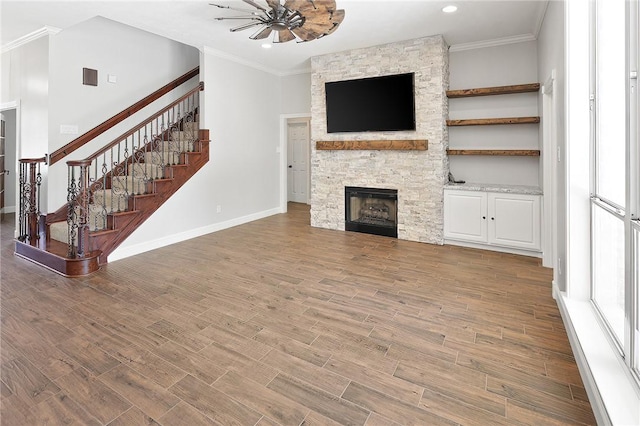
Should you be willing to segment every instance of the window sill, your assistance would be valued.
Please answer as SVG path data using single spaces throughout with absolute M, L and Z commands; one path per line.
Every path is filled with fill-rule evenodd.
M 640 396 L 638 389 L 625 366 L 607 338 L 603 329 L 590 302 L 570 299 L 566 293 L 559 292 L 554 285 L 554 296 L 558 304 L 567 332 L 569 340 L 595 416 L 599 425 L 640 425 Z

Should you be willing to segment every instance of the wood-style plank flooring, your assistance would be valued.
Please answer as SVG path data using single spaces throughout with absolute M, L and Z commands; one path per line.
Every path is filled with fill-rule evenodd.
M 452 424 L 501 425 L 596 424 L 551 291 L 551 270 L 540 267 L 537 259 L 450 246 L 437 246 L 363 234 L 310 228 L 308 206 L 291 204 L 289 212 L 111 263 L 87 278 L 66 279 L 13 255 L 11 215 L 2 225 L 1 314 L 1 425 L 333 425 L 447 425 Z

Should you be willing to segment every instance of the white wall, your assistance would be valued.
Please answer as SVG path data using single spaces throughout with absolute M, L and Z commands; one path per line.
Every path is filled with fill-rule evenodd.
M 50 37 L 45 36 L 2 54 L 3 72 L 8 72 L 8 78 L 2 78 L 3 86 L 0 91 L 2 95 L 2 103 L 20 101 L 21 113 L 21 140 L 26 142 L 21 144 L 21 151 L 17 154 L 21 158 L 35 158 L 44 156 L 48 151 L 47 143 L 49 83 L 48 79 L 49 63 L 48 53 Z
M 311 107 L 311 72 L 281 77 L 281 89 L 280 110 L 281 114 L 287 114 L 310 113 Z
M 277 151 L 280 143 L 279 127 L 281 78 L 277 76 L 220 58 L 206 49 L 201 57 L 201 77 L 205 84 L 205 91 L 201 93 L 203 103 L 202 128 L 210 129 L 210 161 L 166 203 L 138 229 L 109 257 L 109 261 L 277 213 L 280 205 L 280 155 Z M 305 100 L 301 98 L 295 102 L 302 108 Z
M 199 65 L 199 52 L 195 48 L 101 17 L 96 17 L 68 28 L 51 37 L 49 56 L 49 89 L 48 152 L 52 152 L 193 68 Z M 104 134 L 91 143 L 49 168 L 49 203 L 51 212 L 66 202 L 67 160 L 85 158 L 177 97 L 195 86 L 198 80 L 194 78 L 171 94 L 167 95 Z M 98 86 L 82 85 L 82 67 L 98 69 Z M 60 124 L 78 125 L 78 135 L 60 134 Z M 107 82 L 107 74 L 116 75 L 116 84 Z
M 0 92 L 0 104 L 5 104 L 19 105 L 20 112 L 16 113 L 17 119 L 15 150 L 14 158 L 42 158 L 48 151 L 47 143 L 49 83 L 48 79 L 49 63 L 48 55 L 50 42 L 50 36 L 44 36 L 2 54 L 0 61 L 2 65 L 2 74 Z M 6 188 L 7 192 L 5 202 L 9 205 L 15 205 L 15 185 L 16 173 L 6 181 Z M 41 202 L 41 208 L 42 212 L 47 212 L 47 166 L 41 168 L 43 179 Z M 15 169 L 12 163 L 11 168 Z
M 519 84 L 538 82 L 537 59 L 537 45 L 535 41 L 476 49 L 450 52 L 450 89 L 461 89 Z M 475 183 L 498 184 L 511 184 L 540 186 L 539 161 L 538 157 L 449 156 L 450 170 L 456 179 Z M 539 149 L 538 125 L 534 124 L 516 125 L 449 127 L 449 149 Z M 449 100 L 449 119 L 456 119 L 531 116 L 539 116 L 536 93 L 453 99 Z
M 552 201 L 554 208 L 552 213 L 557 223 L 556 238 L 557 236 L 556 254 L 553 260 L 554 272 L 554 280 L 561 291 L 566 291 L 566 255 L 567 251 L 566 244 L 566 182 L 565 175 L 567 165 L 565 155 L 566 150 L 565 131 L 565 96 L 564 33 L 565 29 L 564 22 L 564 2 L 551 1 L 548 6 L 538 40 L 538 74 L 542 83 L 546 83 L 555 69 L 555 83 L 553 94 L 556 110 L 555 122 L 557 126 L 555 135 L 560 152 L 560 160 L 557 164 L 557 173 L 555 185 L 556 199 Z M 551 194 L 545 194 L 545 198 L 553 196 Z M 547 180 L 550 176 L 543 176 Z

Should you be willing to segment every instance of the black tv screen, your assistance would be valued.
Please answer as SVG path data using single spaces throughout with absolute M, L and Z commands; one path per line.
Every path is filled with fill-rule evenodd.
M 414 73 L 406 73 L 379 77 L 331 82 L 325 82 L 326 100 L 327 133 L 350 132 L 391 131 L 415 130 Z

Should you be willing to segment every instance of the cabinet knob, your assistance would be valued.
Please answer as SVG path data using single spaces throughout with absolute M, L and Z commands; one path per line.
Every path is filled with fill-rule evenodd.
M 482 216 L 483 221 L 485 218 L 486 220 L 486 216 Z
M 491 220 L 495 220 L 494 217 L 491 217 Z

